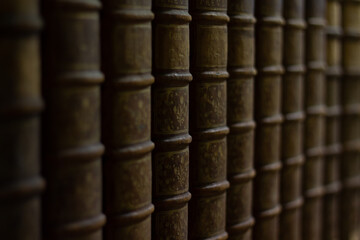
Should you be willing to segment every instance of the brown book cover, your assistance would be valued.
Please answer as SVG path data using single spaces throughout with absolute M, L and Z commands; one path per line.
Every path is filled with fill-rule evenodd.
M 276 240 L 279 236 L 279 215 L 281 211 L 280 200 L 280 170 L 282 166 L 281 159 L 280 145 L 281 137 L 281 124 L 283 121 L 283 117 L 281 113 L 281 93 L 282 75 L 284 71 L 282 64 L 283 32 L 283 27 L 284 21 L 282 16 L 283 4 L 283 0 L 266 0 L 268 1 L 256 0 L 255 11 L 257 20 L 256 35 L 256 66 L 258 73 L 255 83 L 255 117 L 257 125 L 255 144 L 255 166 L 257 175 L 254 181 L 254 214 L 256 218 L 256 223 L 254 229 L 254 240 Z
M 43 211 L 44 239 L 102 239 L 102 228 L 105 222 L 105 217 L 102 213 L 102 185 L 101 158 L 104 148 L 100 141 L 100 85 L 103 80 L 103 76 L 100 70 L 99 17 L 100 2 L 87 0 L 81 2 L 72 0 L 64 1 L 44 0 L 43 13 L 46 23 L 43 36 L 43 61 L 44 65 L 43 92 L 46 103 L 43 124 L 43 171 L 47 181 L 47 189 L 44 194 Z
M 153 10 L 155 14 L 155 19 L 153 23 L 153 48 L 154 54 L 153 71 L 155 78 L 155 83 L 152 88 L 152 137 L 156 147 L 153 153 L 153 201 L 155 205 L 155 211 L 152 218 L 153 239 L 163 240 L 167 239 L 182 240 L 188 240 L 188 202 L 191 197 L 189 190 L 189 145 L 192 139 L 189 133 L 189 83 L 192 79 L 189 69 L 190 42 L 189 25 L 191 18 L 188 12 L 188 0 L 174 1 L 153 0 Z
M 341 85 L 341 50 L 342 46 L 341 39 L 342 35 L 341 31 L 341 4 L 340 0 L 327 0 L 327 25 L 326 29 L 327 35 L 327 57 L 326 80 L 326 117 L 325 152 L 324 175 L 324 191 L 325 189 L 323 216 L 323 239 L 339 239 L 339 224 L 341 220 L 339 218 L 339 207 L 340 175 L 339 155 L 341 150 L 340 137 L 340 124 L 341 104 L 340 99 Z
M 255 22 L 254 13 L 254 0 L 228 0 L 228 14 L 230 18 L 230 22 L 228 26 L 229 35 L 228 36 L 228 69 L 230 77 L 227 83 L 227 99 L 228 103 L 227 110 L 227 122 L 230 129 L 230 133 L 227 139 L 228 147 L 228 158 L 227 173 L 230 184 L 230 187 L 227 192 L 227 230 L 229 234 L 229 239 L 235 239 L 250 240 L 252 237 L 252 227 L 254 224 L 254 219 L 252 215 L 252 201 L 253 179 L 255 175 L 255 171 L 253 166 L 254 144 L 254 135 L 255 123 L 253 119 L 254 77 L 256 71 L 254 67 L 255 49 L 254 26 Z
M 343 152 L 341 162 L 341 178 L 343 187 L 341 197 L 341 213 L 340 217 L 341 239 L 360 239 L 360 93 L 360 5 L 360 1 L 356 0 L 343 0 L 343 13 L 342 17 L 343 23 L 343 72 L 344 74 L 342 82 L 342 136 Z
M 151 203 L 152 197 L 152 177 L 151 154 L 154 144 L 150 141 L 151 133 L 151 90 L 150 85 L 155 81 L 151 73 L 151 60 L 152 56 L 151 43 L 151 21 L 153 17 L 151 10 L 151 0 L 138 0 L 134 1 L 122 0 L 103 0 L 102 37 L 102 66 L 105 76 L 105 81 L 102 93 L 102 110 L 103 115 L 102 126 L 103 134 L 102 138 L 106 148 L 104 160 L 104 209 L 108 220 L 104 234 L 106 240 L 125 239 L 129 240 L 146 239 L 151 239 L 151 217 L 154 207 Z
M 229 186 L 226 176 L 227 149 L 226 136 L 229 130 L 226 124 L 226 108 L 227 104 L 226 83 L 229 74 L 226 70 L 227 62 L 227 23 L 230 18 L 226 15 L 227 7 L 227 0 L 212 1 L 190 0 L 190 12 L 193 19 L 191 25 L 191 69 L 194 79 L 190 84 L 190 131 L 193 141 L 190 147 L 190 191 L 193 196 L 189 207 L 189 239 L 215 239 L 219 240 L 226 239 L 228 235 L 225 230 L 226 218 L 226 190 Z
M 40 212 L 40 195 L 44 188 L 44 181 L 40 176 L 40 113 L 43 107 L 40 89 L 40 62 L 39 37 L 42 24 L 39 12 L 39 0 L 2 0 L 0 4 L 0 72 L 1 76 L 0 85 L 0 213 L 0 238 L 12 240 L 36 240 L 41 239 Z
M 322 239 L 322 211 L 324 188 L 323 189 L 324 164 L 325 116 L 325 63 L 326 35 L 325 30 L 326 0 L 306 0 L 306 17 L 307 21 L 306 40 L 306 62 L 307 72 L 305 80 L 305 105 L 306 117 L 304 129 L 304 150 L 306 158 L 303 170 L 303 193 L 305 200 L 303 211 L 302 232 L 303 238 L 309 240 Z
M 284 121 L 282 129 L 282 158 L 283 168 L 281 174 L 281 203 L 283 209 L 280 218 L 280 239 L 285 240 L 289 239 L 296 240 L 302 239 L 301 234 L 301 208 L 303 204 L 302 191 L 302 166 L 304 162 L 303 147 L 303 122 L 304 118 L 303 105 L 303 88 L 305 69 L 304 63 L 305 61 L 305 42 L 304 38 L 305 20 L 304 10 L 305 4 L 305 0 L 288 0 L 284 2 L 284 11 L 285 24 L 284 31 L 283 62 L 285 69 L 285 73 L 283 77 L 282 100 L 282 109 L 284 117 Z

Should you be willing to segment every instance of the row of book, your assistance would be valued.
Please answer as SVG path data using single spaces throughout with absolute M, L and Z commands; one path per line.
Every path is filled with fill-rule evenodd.
M 0 239 L 9 240 L 144 240 L 148 239 L 165 240 L 241 240 L 321 240 L 360 240 L 360 0 L 101 0 L 0 0 Z

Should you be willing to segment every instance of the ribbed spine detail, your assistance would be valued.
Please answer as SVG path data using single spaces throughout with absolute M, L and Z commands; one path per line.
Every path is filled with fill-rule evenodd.
M 325 146 L 324 181 L 324 195 L 323 228 L 323 239 L 339 239 L 339 224 L 341 220 L 339 218 L 339 193 L 341 189 L 340 176 L 340 156 L 342 148 L 341 143 L 340 126 L 341 122 L 341 80 L 342 68 L 341 64 L 342 60 L 341 45 L 342 38 L 341 13 L 341 2 L 338 0 L 327 0 L 327 25 L 326 29 L 327 35 L 327 58 L 326 81 L 326 123 Z
M 227 4 L 226 0 L 215 1 L 189 0 L 192 21 L 190 27 L 191 32 L 190 37 L 191 42 L 190 67 L 194 79 L 190 84 L 190 131 L 193 141 L 190 146 L 190 190 L 192 197 L 189 207 L 189 239 L 194 240 L 227 239 L 228 235 L 225 229 L 226 219 L 226 190 L 230 183 L 226 180 L 227 158 L 227 148 L 226 137 L 229 131 L 226 125 L 227 91 L 227 79 L 229 75 L 227 71 L 228 32 L 227 25 L 229 18 L 226 14 Z
M 20 0 L 18 1 L 2 1 L 0 9 L 0 73 L 2 77 L 0 81 L 0 209 L 0 234 L 1 238 L 18 240 L 25 239 L 30 236 L 34 239 L 41 239 L 41 195 L 45 187 L 45 181 L 40 175 L 40 115 L 43 109 L 43 102 L 40 89 L 41 72 L 40 68 L 41 64 L 40 49 L 40 31 L 42 27 L 42 22 L 39 11 L 39 0 Z M 22 7 L 26 4 L 26 8 Z
M 43 88 L 47 108 L 45 110 L 43 124 L 43 171 L 47 181 L 47 189 L 44 196 L 43 207 L 44 239 L 58 239 L 81 238 L 102 239 L 102 228 L 106 221 L 105 216 L 102 212 L 102 186 L 101 157 L 104 151 L 104 147 L 100 142 L 100 85 L 103 81 L 103 75 L 100 70 L 99 19 L 100 2 L 88 0 L 78 1 L 72 0 L 58 1 L 44 1 L 43 13 L 45 17 L 46 24 L 44 30 L 43 67 L 44 71 Z
M 323 182 L 324 177 L 325 131 L 326 98 L 325 94 L 326 90 L 325 84 L 326 50 L 326 31 L 325 27 L 326 23 L 326 0 L 314 1 L 306 0 L 306 20 L 307 24 L 306 37 L 306 63 L 307 71 L 305 81 L 305 110 L 306 116 L 304 128 L 304 152 L 306 157 L 303 172 L 303 189 L 304 203 L 302 221 L 302 235 L 303 239 L 322 239 L 322 222 L 324 189 Z
M 189 86 L 192 76 L 189 71 L 190 37 L 189 24 L 192 18 L 188 12 L 188 1 L 183 0 L 170 5 L 160 1 L 153 1 L 153 10 L 155 14 L 155 19 L 153 23 L 153 46 L 154 54 L 153 71 L 155 78 L 155 83 L 152 88 L 152 138 L 156 145 L 153 155 L 153 201 L 155 205 L 155 212 L 152 218 L 153 239 L 165 240 L 170 237 L 177 240 L 188 240 L 188 202 L 191 198 L 189 191 L 189 145 L 192 139 L 189 133 Z
M 102 93 L 102 138 L 106 148 L 103 167 L 104 179 L 104 210 L 107 216 L 108 220 L 105 230 L 104 239 L 108 240 L 123 239 L 151 239 L 151 215 L 154 210 L 152 202 L 152 166 L 151 153 L 155 145 L 151 140 L 151 88 L 154 78 L 151 74 L 151 61 L 152 57 L 151 42 L 151 22 L 155 16 L 151 10 L 151 0 L 140 1 L 112 0 L 103 0 L 102 26 L 102 66 L 105 76 L 105 81 Z
M 228 54 L 228 69 L 230 76 L 227 87 L 227 99 L 228 103 L 227 110 L 227 120 L 230 131 L 228 138 L 228 160 L 227 173 L 230 184 L 230 188 L 227 192 L 227 230 L 229 234 L 229 239 L 237 239 L 250 240 L 252 237 L 252 227 L 254 226 L 255 220 L 252 215 L 252 200 L 253 180 L 255 176 L 254 163 L 254 137 L 255 123 L 253 115 L 254 103 L 253 99 L 254 95 L 254 77 L 256 74 L 254 63 L 255 53 L 255 37 L 254 26 L 256 21 L 254 15 L 254 1 L 250 0 L 244 1 L 228 0 L 228 13 L 230 20 L 228 27 L 229 35 L 228 43 L 231 50 Z
M 257 19 L 256 36 L 256 68 L 258 72 L 255 81 L 255 119 L 257 123 L 255 149 L 255 166 L 257 174 L 254 180 L 254 193 L 253 208 L 256 221 L 253 233 L 255 240 L 274 240 L 279 238 L 279 216 L 282 209 L 280 203 L 280 171 L 282 167 L 280 147 L 281 137 L 281 125 L 284 119 L 282 114 L 281 103 L 281 94 L 282 76 L 284 72 L 283 61 L 283 27 L 285 22 L 282 13 L 283 5 L 282 1 L 276 0 L 268 1 L 265 5 L 260 0 L 255 2 L 255 15 Z
M 282 159 L 283 167 L 281 175 L 281 205 L 284 207 L 280 217 L 280 239 L 287 240 L 285 239 L 301 240 L 301 213 L 303 202 L 302 191 L 302 167 L 304 163 L 303 147 L 303 123 L 305 115 L 303 111 L 303 91 L 305 68 L 304 64 L 305 56 L 305 49 L 304 34 L 306 26 L 304 19 L 304 10 L 305 0 L 290 0 L 284 2 L 284 16 L 285 20 L 284 33 L 284 58 L 283 60 L 285 72 L 283 79 L 282 98 L 282 109 L 284 116 L 284 121 L 282 131 Z

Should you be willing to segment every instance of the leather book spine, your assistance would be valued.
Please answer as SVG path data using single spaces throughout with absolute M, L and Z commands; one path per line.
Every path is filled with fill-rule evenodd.
M 254 78 L 256 71 L 254 66 L 255 50 L 254 26 L 255 22 L 254 11 L 254 0 L 248 0 L 244 1 L 236 0 L 228 0 L 228 14 L 230 18 L 230 22 L 228 26 L 228 46 L 230 50 L 228 53 L 228 71 L 230 75 L 227 85 L 227 99 L 228 103 L 227 110 L 227 121 L 230 129 L 230 133 L 227 139 L 228 151 L 227 175 L 230 183 L 230 187 L 227 192 L 227 230 L 229 234 L 229 239 L 234 239 L 250 240 L 252 237 L 252 228 L 255 221 L 252 215 L 252 199 L 253 179 L 255 176 L 254 164 L 253 160 L 254 156 L 254 135 L 255 123 L 253 117 L 254 103 L 253 99 L 254 95 Z
M 280 170 L 282 166 L 281 157 L 281 125 L 283 121 L 283 116 L 281 113 L 281 93 L 282 77 L 284 70 L 282 65 L 283 53 L 283 30 L 284 20 L 282 16 L 283 4 L 283 0 L 269 0 L 267 1 L 257 0 L 255 7 L 255 15 L 257 19 L 256 36 L 256 66 L 258 73 L 255 82 L 255 117 L 257 125 L 255 141 L 255 166 L 257 175 L 254 181 L 254 206 L 253 206 L 256 223 L 254 227 L 254 240 L 276 240 L 279 236 L 279 215 L 281 211 L 280 198 Z
M 341 63 L 342 57 L 341 50 L 342 46 L 341 9 L 341 4 L 340 0 L 327 0 L 327 26 L 326 28 L 327 36 L 326 44 L 327 48 L 326 88 L 326 117 L 325 152 L 324 175 L 324 191 L 323 230 L 323 239 L 339 239 L 339 225 L 340 221 L 339 216 L 339 194 L 341 186 L 340 183 L 340 167 L 339 162 L 341 150 L 340 127 L 341 107 L 340 94 L 341 84 L 340 80 L 342 75 L 341 68 L 342 70 Z
M 41 238 L 40 205 L 40 195 L 46 185 L 40 174 L 40 114 L 43 108 L 40 86 L 40 59 L 39 38 L 42 25 L 39 12 L 39 2 L 35 0 L 2 0 L 0 6 L 0 73 L 1 77 L 0 84 L 0 212 L 0 239 L 25 240 L 37 240 Z
M 356 0 L 343 0 L 343 13 L 342 17 L 343 23 L 343 64 L 342 97 L 342 142 L 343 150 L 341 162 L 341 179 L 342 183 L 341 204 L 340 228 L 341 234 L 341 239 L 360 239 L 360 146 L 360 57 L 360 1 Z
M 304 40 L 305 18 L 304 12 L 305 0 L 288 0 L 284 2 L 284 14 L 285 22 L 284 33 L 283 62 L 285 69 L 285 73 L 283 77 L 282 100 L 282 109 L 284 117 L 284 121 L 282 129 L 282 159 L 283 167 L 281 175 L 281 196 L 282 212 L 280 218 L 280 239 L 286 240 L 288 239 L 301 240 L 301 212 L 303 203 L 302 190 L 302 166 L 304 162 L 303 147 L 303 123 L 304 119 L 303 104 L 303 89 L 305 69 L 305 44 Z
M 100 85 L 104 79 L 100 69 L 99 18 L 100 2 L 88 0 L 81 1 L 69 0 L 44 0 L 43 11 L 46 23 L 43 36 L 43 59 L 44 67 L 43 92 L 46 103 L 43 125 L 43 171 L 47 181 L 47 189 L 44 194 L 43 209 L 44 239 L 87 239 L 98 240 L 102 239 L 102 228 L 105 223 L 105 217 L 102 213 L 102 183 L 101 160 L 104 148 L 100 141 Z
M 155 206 L 155 211 L 152 218 L 153 239 L 163 240 L 167 239 L 182 240 L 188 240 L 188 202 L 191 197 L 189 190 L 189 145 L 192 139 L 189 133 L 189 82 L 193 79 L 189 71 L 190 63 L 189 59 L 190 53 L 190 34 L 189 25 L 191 18 L 188 12 L 188 0 L 174 1 L 153 0 L 153 10 L 155 14 L 155 19 L 153 23 L 153 47 L 154 53 L 153 72 L 156 80 L 152 88 L 152 138 L 156 146 L 153 152 L 153 202 Z
M 193 138 L 193 142 L 190 146 L 190 190 L 192 197 L 189 207 L 189 239 L 215 239 L 220 240 L 227 239 L 228 235 L 225 229 L 226 219 L 226 190 L 230 183 L 226 180 L 227 164 L 227 148 L 226 137 L 229 131 L 226 121 L 227 96 L 226 81 L 229 75 L 226 69 L 227 65 L 228 40 L 227 24 L 230 18 L 226 15 L 227 7 L 227 0 L 214 1 L 190 0 L 190 12 L 193 20 L 190 26 L 190 40 L 191 46 L 190 60 L 191 72 L 194 78 L 190 85 L 190 133 Z
M 103 116 L 102 127 L 103 134 L 102 138 L 106 148 L 104 160 L 104 210 L 108 220 L 105 230 L 104 238 L 108 240 L 123 239 L 132 240 L 143 239 L 151 239 L 151 213 L 155 210 L 152 201 L 152 171 L 151 152 L 154 147 L 151 137 L 151 85 L 155 78 L 151 75 L 152 65 L 152 53 L 151 44 L 152 40 L 151 23 L 154 16 L 151 10 L 151 0 L 103 0 L 102 31 L 102 67 L 105 77 L 102 95 Z
M 304 150 L 306 158 L 303 170 L 303 194 L 305 200 L 303 210 L 303 220 L 302 224 L 303 230 L 303 238 L 309 240 L 322 239 L 322 211 L 324 190 L 323 186 L 324 168 L 325 115 L 326 111 L 325 104 L 325 55 L 326 41 L 325 24 L 326 0 L 321 0 L 315 1 L 307 0 L 306 5 L 306 17 L 307 21 L 306 40 L 306 62 L 307 72 L 305 80 L 305 105 L 306 117 L 304 129 Z

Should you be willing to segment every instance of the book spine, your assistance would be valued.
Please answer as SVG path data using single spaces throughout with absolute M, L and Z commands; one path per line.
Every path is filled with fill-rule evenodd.
M 154 81 L 151 71 L 152 66 L 151 61 L 152 57 L 151 42 L 152 35 L 151 30 L 151 21 L 154 17 L 151 11 L 151 0 L 137 0 L 133 1 L 121 0 L 103 0 L 102 37 L 102 50 L 103 54 L 102 67 L 106 77 L 103 89 L 103 141 L 106 147 L 104 162 L 104 210 L 107 216 L 108 220 L 104 235 L 106 240 L 125 239 L 151 239 L 151 214 L 154 210 L 152 203 L 152 173 L 151 152 L 154 147 L 151 137 L 151 85 Z
M 227 239 L 228 235 L 225 230 L 226 218 L 226 190 L 230 183 L 226 180 L 227 160 L 227 149 L 226 136 L 229 130 L 226 124 L 226 111 L 227 101 L 226 81 L 229 75 L 226 69 L 227 65 L 227 23 L 230 18 L 226 15 L 227 5 L 227 0 L 211 1 L 195 0 L 190 2 L 190 10 L 193 20 L 190 27 L 191 33 L 191 72 L 195 78 L 190 85 L 190 132 L 194 142 L 190 146 L 190 191 L 193 196 L 189 208 L 189 239 Z
M 306 41 L 306 60 L 307 72 L 305 80 L 305 106 L 306 116 L 304 134 L 304 151 L 306 155 L 306 159 L 303 171 L 303 192 L 305 200 L 303 211 L 303 239 L 322 239 L 322 213 L 324 189 L 323 187 L 324 165 L 325 115 L 326 111 L 325 104 L 325 47 L 326 41 L 325 26 L 326 0 L 321 0 L 317 1 L 307 0 L 306 15 L 307 22 Z
M 342 105 L 343 109 L 342 120 L 342 137 L 343 151 L 341 163 L 341 178 L 343 187 L 341 197 L 341 221 L 340 226 L 341 230 L 341 239 L 360 239 L 360 218 L 359 214 L 360 210 L 360 93 L 360 10 L 360 1 L 356 0 L 343 0 L 343 49 L 343 72 L 344 74 L 342 84 Z
M 252 237 L 252 227 L 255 221 L 252 215 L 252 193 L 253 185 L 252 181 L 255 176 L 255 171 L 253 166 L 254 144 L 254 134 L 255 124 L 253 117 L 254 77 L 256 73 L 254 65 L 255 49 L 254 26 L 255 22 L 254 13 L 254 0 L 241 1 L 237 0 L 228 0 L 228 14 L 230 17 L 228 40 L 229 48 L 232 50 L 228 52 L 228 69 L 230 77 L 227 83 L 228 100 L 227 113 L 227 121 L 230 129 L 230 133 L 227 139 L 228 149 L 228 159 L 227 174 L 231 185 L 227 192 L 227 230 L 229 234 L 229 239 L 235 239 L 250 240 Z
M 341 84 L 340 79 L 342 75 L 341 69 L 341 39 L 342 35 L 341 20 L 341 4 L 340 0 L 328 0 L 327 3 L 327 44 L 326 42 L 327 49 L 326 90 L 326 118 L 325 153 L 324 176 L 324 189 L 325 193 L 324 198 L 323 225 L 323 239 L 339 239 L 339 207 L 340 175 L 339 155 L 341 152 L 340 125 L 341 109 L 340 94 Z
M 6 0 L 0 3 L 0 73 L 2 77 L 0 81 L 0 199 L 0 238 L 5 239 L 19 240 L 24 239 L 37 240 L 41 238 L 40 213 L 40 195 L 46 185 L 40 174 L 40 115 L 43 105 L 40 88 L 40 74 L 39 37 L 42 24 L 40 17 L 37 0 L 20 0 L 16 1 Z
M 191 18 L 188 12 L 188 0 L 174 1 L 153 0 L 153 10 L 155 14 L 155 19 L 153 25 L 153 38 L 154 60 L 153 70 L 155 78 L 155 83 L 152 88 L 152 138 L 155 143 L 156 147 L 153 153 L 153 200 L 156 210 L 152 217 L 153 231 L 153 238 L 161 240 L 169 239 L 188 240 L 188 202 L 191 197 L 189 190 L 189 145 L 192 139 L 189 133 L 189 82 L 193 79 L 189 71 L 190 39 L 189 25 Z
M 289 0 L 284 2 L 284 16 L 285 20 L 284 35 L 284 57 L 283 61 L 285 69 L 285 73 L 283 78 L 282 101 L 282 109 L 284 117 L 284 121 L 282 131 L 282 154 L 281 154 L 283 166 L 281 177 L 281 202 L 283 209 L 280 218 L 280 239 L 286 239 L 301 240 L 301 208 L 303 204 L 302 189 L 302 166 L 304 162 L 303 147 L 303 122 L 304 118 L 303 105 L 303 88 L 305 68 L 304 63 L 305 55 L 304 28 L 305 30 L 304 10 L 305 0 Z
M 43 53 L 44 73 L 44 95 L 47 107 L 44 116 L 43 136 L 44 154 L 43 167 L 45 176 L 47 180 L 47 190 L 44 196 L 43 216 L 44 230 L 44 239 L 102 239 L 102 228 L 105 222 L 105 217 L 102 213 L 102 185 L 101 158 L 104 148 L 100 141 L 100 85 L 103 80 L 103 76 L 100 70 L 99 17 L 98 12 L 101 6 L 99 2 L 87 0 L 81 1 L 69 0 L 65 1 L 61 0 L 52 1 L 46 0 L 44 4 L 43 12 L 46 22 L 43 41 L 44 45 Z
M 255 117 L 257 124 L 255 150 L 255 166 L 257 175 L 254 181 L 254 214 L 256 219 L 256 223 L 254 229 L 254 240 L 276 240 L 279 236 L 279 215 L 281 211 L 280 198 L 279 194 L 280 190 L 280 170 L 282 166 L 280 149 L 281 131 L 281 124 L 283 121 L 283 117 L 281 113 L 281 93 L 282 75 L 284 71 L 282 64 L 283 30 L 284 21 L 282 15 L 283 4 L 282 0 L 270 0 L 265 2 L 257 0 L 255 9 L 256 17 L 258 22 L 256 30 L 256 66 L 258 73 L 255 83 Z

